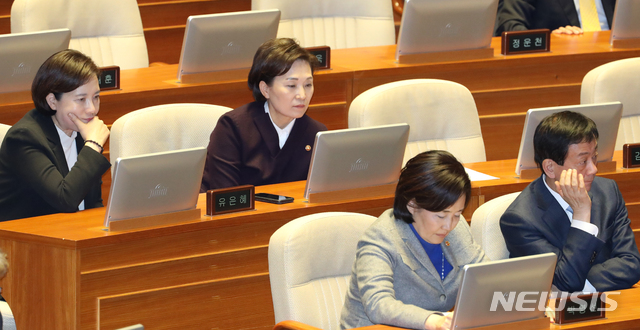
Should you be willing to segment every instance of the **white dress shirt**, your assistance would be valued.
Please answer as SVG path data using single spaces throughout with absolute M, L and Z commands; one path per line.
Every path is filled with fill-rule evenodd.
M 269 110 L 268 102 L 265 102 L 264 106 L 265 110 L 265 113 L 268 113 L 272 123 L 277 132 L 279 140 L 279 146 L 281 150 L 283 146 L 288 138 L 293 126 L 296 119 L 294 118 L 288 125 L 283 128 L 281 128 L 277 125 L 275 123 L 272 118 L 270 113 Z
M 69 136 L 57 126 L 55 126 L 61 142 L 65 156 L 66 161 L 68 166 L 68 170 L 71 171 L 71 169 L 77 161 L 77 157 L 78 155 L 76 142 L 77 132 L 73 131 L 72 135 Z M 80 211 L 85 209 L 84 200 L 82 200 L 78 207 Z
M 584 231 L 594 236 L 597 236 L 599 232 L 599 229 L 596 225 L 582 221 L 573 219 L 573 212 L 570 207 L 568 203 L 563 199 L 561 195 L 549 187 L 549 186 L 546 182 L 546 175 L 543 174 L 543 181 L 545 186 L 560 205 L 566 213 L 568 218 L 571 222 L 571 227 L 579 229 Z M 583 292 L 588 293 L 597 292 L 597 291 L 590 282 L 586 280 L 584 285 Z

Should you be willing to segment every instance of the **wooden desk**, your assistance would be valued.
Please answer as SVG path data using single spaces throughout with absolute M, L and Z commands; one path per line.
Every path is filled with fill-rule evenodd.
M 274 231 L 292 219 L 312 213 L 330 211 L 355 211 L 377 216 L 391 206 L 390 197 L 322 204 L 305 203 L 302 196 L 304 181 L 290 184 L 258 187 L 255 192 L 276 190 L 296 199 L 293 204 L 277 205 L 256 202 L 256 210 L 214 217 L 202 216 L 201 220 L 178 225 L 116 233 L 103 231 L 104 207 L 71 214 L 59 214 L 0 223 L 0 247 L 8 254 L 11 268 L 6 278 L 1 281 L 2 293 L 11 306 L 19 329 L 114 329 L 140 322 L 150 329 L 271 329 L 274 321 L 268 274 L 267 249 L 269 238 Z M 200 195 L 199 205 L 204 206 L 204 195 Z
M 9 274 L 0 283 L 3 295 L 11 305 L 20 329 L 112 329 L 141 322 L 150 329 L 271 329 L 274 319 L 268 275 L 267 248 L 270 235 L 286 222 L 301 216 L 318 212 L 339 211 L 359 212 L 377 216 L 392 206 L 393 196 L 318 204 L 305 202 L 302 195 L 305 183 L 301 182 L 257 187 L 256 192 L 275 193 L 295 197 L 294 203 L 281 205 L 256 202 L 256 210 L 213 217 L 202 216 L 200 221 L 126 232 L 106 232 L 102 226 L 105 208 L 94 209 L 71 214 L 59 214 L 0 223 L 0 246 L 8 254 L 11 267 Z M 501 179 L 473 183 L 472 198 L 476 200 L 466 212 L 472 211 L 481 201 L 524 188 L 529 181 L 517 179 L 513 173 L 516 161 L 496 161 L 466 165 L 471 168 L 496 176 Z M 630 170 L 619 169 L 614 173 L 601 174 L 617 180 L 630 211 L 640 203 L 640 194 L 632 185 L 640 180 L 640 169 Z M 631 225 L 637 232 L 640 222 L 636 219 Z M 204 195 L 200 195 L 199 206 L 204 209 Z
M 525 112 L 528 108 L 561 105 L 578 104 L 581 80 L 588 71 L 600 65 L 619 59 L 640 56 L 640 49 L 613 50 L 608 46 L 609 31 L 586 33 L 580 36 L 551 36 L 551 53 L 505 56 L 499 54 L 500 37 L 491 41 L 496 53 L 493 58 L 480 60 L 409 65 L 399 65 L 394 60 L 395 46 L 387 46 L 333 50 L 331 63 L 333 68 L 327 71 L 319 71 L 316 77 L 315 93 L 309 111 L 310 116 L 326 124 L 329 129 L 347 128 L 348 108 L 353 98 L 369 88 L 392 81 L 419 78 L 433 78 L 450 80 L 463 84 L 472 92 L 478 108 L 488 160 L 512 159 L 516 157 L 524 123 Z M 176 82 L 177 64 L 155 67 L 121 71 L 121 90 L 101 93 L 102 104 L 100 116 L 108 125 L 126 113 L 145 107 L 165 103 L 194 102 L 217 104 L 234 108 L 253 100 L 244 79 L 214 83 L 184 85 Z M 13 124 L 33 107 L 28 93 L 16 94 L 0 94 L 0 123 Z
M 448 62 L 412 65 L 400 65 L 395 62 L 395 46 L 361 48 L 336 51 L 332 63 L 354 70 L 353 97 L 373 87 L 389 82 L 408 79 L 427 78 L 450 80 L 466 86 L 472 93 L 477 105 L 488 160 L 495 160 L 516 158 L 525 118 L 526 111 L 531 108 L 576 104 L 580 104 L 580 88 L 583 77 L 592 69 L 601 65 L 618 59 L 640 56 L 640 49 L 615 50 L 610 48 L 609 43 L 610 31 L 590 32 L 579 36 L 551 35 L 551 52 L 533 54 L 504 56 L 500 54 L 502 38 L 494 37 L 490 46 L 494 49 L 494 58 L 471 61 Z
M 553 330 L 570 329 L 593 330 L 621 330 L 640 329 L 640 305 L 638 302 L 640 299 L 640 288 L 637 287 L 619 291 L 621 295 L 612 295 L 611 299 L 615 300 L 617 304 L 617 310 L 606 312 L 607 319 L 579 322 L 571 324 L 562 325 L 550 324 L 549 329 Z M 357 328 L 357 330 L 401 330 L 401 328 L 383 325 L 374 325 L 365 327 Z M 292 330 L 296 327 L 288 327 L 279 327 L 278 330 Z

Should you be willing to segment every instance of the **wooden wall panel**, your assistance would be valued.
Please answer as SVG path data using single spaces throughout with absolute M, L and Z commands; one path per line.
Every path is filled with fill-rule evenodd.
M 525 113 L 516 113 L 518 114 L 506 115 L 484 116 L 480 118 L 481 129 L 485 146 L 487 160 L 496 160 L 517 158 L 520 143 L 520 139 L 524 125 Z
M 224 253 L 203 255 L 180 259 L 168 259 L 160 262 L 142 263 L 136 266 L 83 273 L 81 277 L 82 300 L 81 329 L 92 329 L 91 325 L 97 322 L 98 297 L 118 295 L 146 290 L 161 290 L 165 288 L 215 280 L 227 280 L 250 274 L 264 274 L 268 272 L 267 251 L 267 246 L 263 246 Z
M 4 15 L 0 14 L 0 34 L 8 34 L 11 32 L 10 17 L 7 13 L 7 15 Z
M 99 330 L 109 330 L 139 323 L 143 324 L 145 328 L 161 330 L 178 329 L 206 330 L 215 329 L 244 329 L 269 330 L 273 328 L 274 320 L 268 273 L 260 275 L 225 281 L 215 281 L 151 291 L 133 293 L 119 296 L 103 297 L 99 298 Z
M 13 2 L 13 0 L 0 0 L 0 15 L 10 15 L 11 6 Z
M 74 329 L 75 319 L 78 311 L 72 308 L 65 308 L 65 306 L 75 306 L 76 294 L 80 288 L 76 277 L 68 274 L 75 274 L 75 268 L 77 264 L 77 254 L 74 250 L 50 246 L 18 242 L 14 241 L 7 251 L 10 264 L 10 269 L 5 280 L 13 285 L 5 288 L 9 293 L 6 299 L 13 311 L 17 328 L 22 329 Z M 29 294 L 30 290 L 51 293 L 42 299 L 33 297 Z M 27 316 L 20 315 L 21 311 L 29 310 L 33 313 Z M 0 246 L 7 246 L 6 242 L 3 241 Z M 30 289 L 25 291 L 25 287 Z
M 144 29 L 150 28 L 163 27 L 175 25 L 185 25 L 188 17 L 192 15 L 198 15 L 240 11 L 251 10 L 251 0 L 190 0 L 186 1 L 171 1 L 144 3 L 139 2 L 139 7 Z

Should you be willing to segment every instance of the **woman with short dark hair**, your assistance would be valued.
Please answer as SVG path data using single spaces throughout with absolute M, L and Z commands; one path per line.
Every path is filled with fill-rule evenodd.
M 461 215 L 471 195 L 471 183 L 462 165 L 449 152 L 435 150 L 422 153 L 409 160 L 401 173 L 395 195 L 394 208 L 386 211 L 366 230 L 357 245 L 356 259 L 340 321 L 341 329 L 347 329 L 377 324 L 382 324 L 414 329 L 449 329 L 452 314 L 447 312 L 453 308 L 462 277 L 462 266 L 488 260 L 480 247 L 473 241 L 468 224 Z
M 314 91 L 313 72 L 317 62 L 316 58 L 291 38 L 280 38 L 265 42 L 256 52 L 248 78 L 248 85 L 252 91 L 255 102 L 244 105 L 221 116 L 210 138 L 201 188 L 201 193 L 208 190 L 248 184 L 255 185 L 263 185 L 302 180 L 306 179 L 316 132 L 326 130 L 326 126 L 305 115 Z
M 7 132 L 0 149 L 0 221 L 64 212 L 70 212 L 103 206 L 101 195 L 101 176 L 110 168 L 110 163 L 102 154 L 104 145 L 109 135 L 108 127 L 98 117 L 100 101 L 98 81 L 100 70 L 89 57 L 75 50 L 63 50 L 49 57 L 40 67 L 32 84 L 32 98 L 36 108 L 30 111 Z

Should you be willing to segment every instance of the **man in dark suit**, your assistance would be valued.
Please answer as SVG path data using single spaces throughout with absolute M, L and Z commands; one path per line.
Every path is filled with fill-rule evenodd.
M 531 183 L 506 210 L 499 222 L 511 257 L 517 257 L 550 252 L 554 252 L 558 257 L 553 283 L 560 291 L 608 291 L 628 288 L 640 280 L 640 257 L 624 201 L 614 180 L 596 177 L 597 145 L 598 133 L 595 122 L 581 114 L 565 111 L 548 116 L 537 126 L 534 138 L 535 161 L 542 170 L 542 176 Z
M 554 33 L 569 34 L 582 34 L 582 27 L 578 11 L 574 0 L 500 0 L 500 4 L 497 16 L 496 31 L 497 37 L 504 31 L 518 31 L 536 29 L 551 29 Z M 595 0 L 602 29 L 606 30 L 610 29 L 612 23 L 616 0 Z

